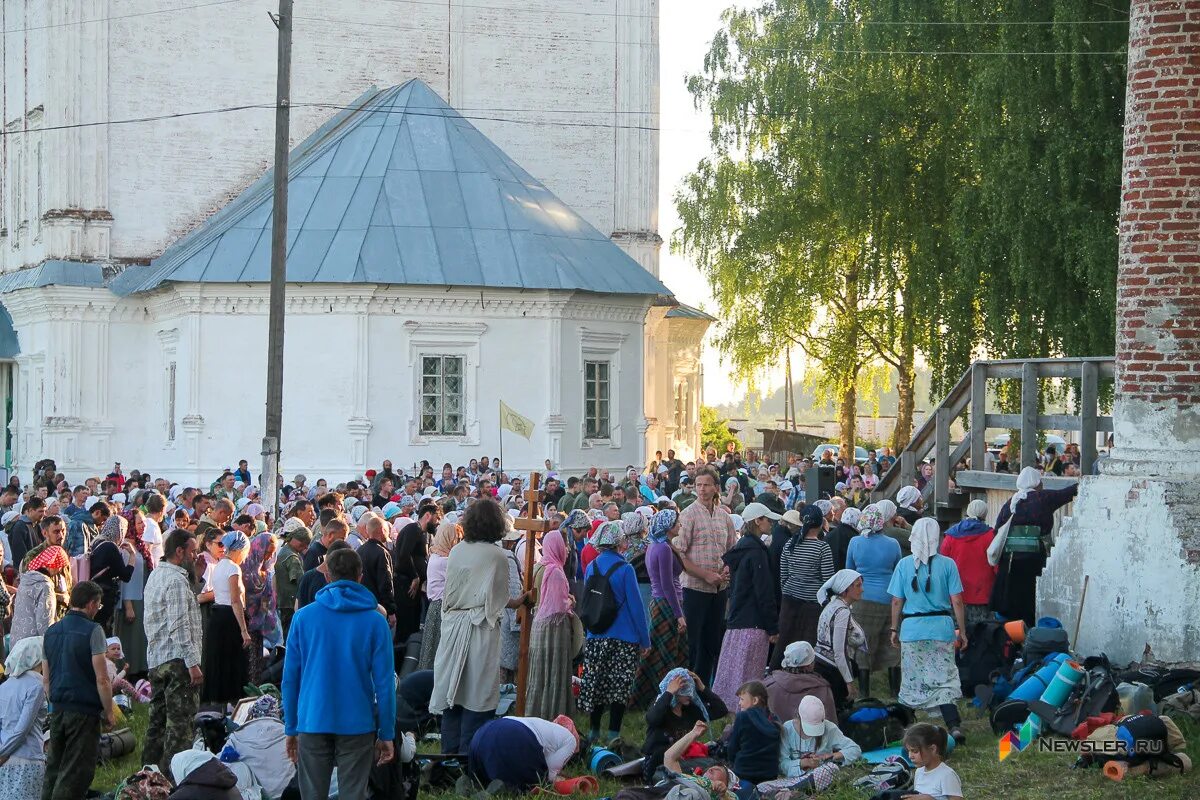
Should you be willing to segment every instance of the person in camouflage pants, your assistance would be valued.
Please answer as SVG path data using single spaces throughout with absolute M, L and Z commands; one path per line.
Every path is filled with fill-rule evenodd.
M 203 677 L 200 667 L 202 633 L 199 607 L 191 588 L 191 581 L 198 544 L 194 535 L 183 529 L 175 529 L 165 538 L 163 558 L 150 574 L 144 590 L 144 622 L 147 640 L 147 660 L 152 693 L 149 724 L 143 748 L 142 764 L 157 764 L 161 772 L 170 775 L 170 761 L 175 754 L 191 747 L 194 717 L 199 707 L 199 690 Z
M 146 737 L 143 747 L 142 763 L 158 765 L 163 774 L 170 775 L 170 761 L 175 754 L 191 748 L 194 736 L 194 718 L 199 708 L 199 686 L 193 683 L 189 671 L 183 664 L 182 660 L 174 659 L 151 669 L 148 676 L 153 692 L 149 710 L 150 714 Z

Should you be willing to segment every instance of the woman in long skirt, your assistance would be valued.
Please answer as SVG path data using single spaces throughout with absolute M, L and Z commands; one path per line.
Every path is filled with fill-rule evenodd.
M 956 564 L 951 558 L 937 555 L 940 533 L 938 523 L 930 518 L 922 518 L 914 524 L 911 538 L 912 554 L 900 560 L 894 572 L 888 590 L 892 598 L 892 639 L 900 647 L 902 680 L 898 700 L 911 709 L 939 709 L 951 736 L 962 741 L 961 718 L 955 701 L 961 696 L 960 678 L 955 659 L 955 643 L 967 648 L 963 589 Z
M 417 670 L 432 670 L 441 631 L 441 620 L 442 598 L 445 586 L 447 569 L 450 552 L 462 538 L 462 529 L 455 521 L 442 521 L 431 543 L 427 571 L 427 585 L 426 590 L 429 603 L 422 633 L 421 650 Z
M 251 638 L 248 654 L 248 674 L 250 682 L 257 683 L 260 675 L 266 665 L 264 654 L 264 638 L 273 634 L 278 624 L 274 582 L 272 578 L 272 568 L 276 549 L 274 536 L 264 532 L 256 535 L 251 539 L 247 557 L 241 566 L 243 584 L 245 588 L 245 619 Z
M 0 760 L 0 800 L 27 800 L 40 797 L 45 774 L 46 762 L 43 747 L 43 723 L 46 698 L 41 670 L 44 659 L 43 636 L 24 638 L 15 645 L 4 664 L 8 678 L 0 686 L 0 715 L 5 709 L 13 713 L 12 717 L 0 716 L 0 721 L 7 757 Z
M 120 638 L 123 653 L 127 664 L 126 669 L 127 675 L 132 676 L 143 675 L 147 670 L 146 650 L 147 642 L 143 622 L 143 591 L 150 564 L 140 551 L 135 553 L 134 572 L 129 582 L 121 585 L 121 609 L 117 612 L 114 624 L 114 634 Z
M 568 550 L 562 531 L 551 531 L 544 537 L 539 577 L 540 583 L 530 636 L 530 667 L 526 711 L 527 715 L 552 720 L 561 715 L 573 716 L 576 706 L 571 687 L 575 649 L 573 602 L 565 572 Z
M 201 699 L 204 702 L 232 704 L 243 696 L 248 677 L 248 663 L 247 650 L 251 642 L 251 636 L 245 620 L 245 594 L 242 578 L 241 564 L 246 560 L 249 542 L 243 533 L 235 531 L 224 535 L 225 555 L 212 570 L 212 583 L 214 598 L 208 629 L 204 637 L 202 657 L 204 682 Z
M 649 633 L 645 609 L 642 604 L 634 569 L 622 557 L 624 538 L 619 521 L 602 523 L 590 541 L 599 553 L 586 569 L 585 580 L 597 572 L 606 574 L 619 607 L 615 620 L 607 629 L 599 632 L 588 631 L 584 660 L 584 672 L 579 700 L 581 709 L 590 715 L 589 741 L 596 742 L 601 739 L 601 726 L 605 711 L 609 711 L 609 726 L 603 740 L 611 750 L 619 747 L 621 725 L 642 652 L 649 650 Z
M 770 642 L 777 638 L 778 607 L 775 600 L 773 576 L 769 551 L 761 537 L 769 533 L 775 520 L 781 517 L 759 503 L 749 503 L 744 510 L 742 535 L 735 546 L 723 556 L 723 562 L 729 569 L 731 578 L 727 616 L 727 625 L 712 691 L 730 708 L 736 707 L 738 689 L 748 682 L 764 678 Z
M 649 609 L 650 653 L 640 661 L 630 701 L 631 708 L 648 709 L 659 695 L 659 678 L 671 670 L 688 665 L 688 643 L 679 576 L 683 570 L 682 563 L 670 545 L 670 540 L 678 531 L 678 513 L 670 508 L 657 513 L 650 522 L 649 541 L 646 552 L 646 564 L 651 582 L 652 597 Z

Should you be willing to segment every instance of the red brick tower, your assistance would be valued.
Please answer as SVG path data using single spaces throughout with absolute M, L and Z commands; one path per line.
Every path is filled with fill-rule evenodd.
M 1132 0 L 1130 20 L 1117 309 L 1115 447 L 1100 476 L 1084 479 L 1072 519 L 1066 520 L 1039 586 L 1039 611 L 1072 622 L 1078 612 L 1084 575 L 1091 577 L 1077 650 L 1106 653 L 1117 663 L 1148 657 L 1167 663 L 1200 663 L 1200 631 L 1195 610 L 1200 608 L 1200 0 Z

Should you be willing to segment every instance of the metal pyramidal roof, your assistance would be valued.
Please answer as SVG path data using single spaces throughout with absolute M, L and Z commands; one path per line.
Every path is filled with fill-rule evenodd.
M 619 247 L 551 193 L 418 79 L 370 94 L 301 143 L 290 155 L 287 281 L 293 283 L 358 283 L 568 290 L 618 294 L 671 295 L 669 290 Z M 148 267 L 128 269 L 109 285 L 123 295 L 151 290 L 166 282 L 269 282 L 273 174 L 269 172 L 229 204 L 167 250 Z

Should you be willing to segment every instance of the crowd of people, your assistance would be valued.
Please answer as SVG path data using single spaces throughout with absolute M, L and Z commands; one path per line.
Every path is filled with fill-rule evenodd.
M 27 486 L 15 477 L 0 494 L 4 579 L 0 584 L 0 618 L 10 632 L 0 702 L 0 798 L 82 798 L 92 779 L 101 725 L 114 723 L 114 697 L 147 680 L 151 715 L 141 759 L 168 774 L 173 755 L 191 747 L 194 715 L 201 706 L 229 709 L 281 659 L 283 721 L 303 798 L 326 797 L 335 765 L 342 798 L 364 797 L 370 766 L 394 758 L 396 673 L 404 671 L 440 724 L 442 752 L 466 754 L 476 778 L 524 789 L 558 777 L 568 759 L 590 745 L 642 753 L 645 783 L 680 779 L 685 752 L 715 721 L 728 718 L 722 765 L 689 779 L 716 800 L 759 783 L 820 784 L 862 751 L 838 730 L 838 717 L 885 680 L 902 704 L 940 718 L 946 730 L 917 725 L 908 748 L 933 767 L 917 790 L 933 796 L 961 796 L 952 770 L 940 764 L 948 735 L 962 743 L 955 648 L 967 646 L 968 623 L 999 613 L 1033 622 L 1033 587 L 1046 553 L 1008 553 L 991 545 L 1013 525 L 1048 527 L 1075 490 L 1043 491 L 1040 470 L 1027 467 L 1017 479 L 1019 491 L 991 525 L 981 500 L 944 536 L 922 506 L 921 477 L 890 500 L 869 501 L 868 490 L 896 461 L 888 452 L 849 467 L 825 455 L 841 473 L 834 493 L 809 503 L 803 483 L 811 459 L 793 458 L 786 464 L 744 462 L 737 453 L 686 464 L 671 452 L 620 473 L 596 467 L 568 477 L 547 460 L 536 495 L 487 456 L 462 466 L 421 464 L 400 472 L 390 462 L 344 483 L 296 476 L 279 489 L 280 519 L 243 461 L 201 488 L 120 468 L 74 485 L 50 462 L 39 463 Z M 526 717 L 496 719 L 502 687 L 517 675 L 522 626 L 529 626 Z M 533 537 L 513 524 L 532 502 L 549 531 Z M 624 742 L 624 718 L 629 711 L 645 717 L 645 740 Z M 49 746 L 43 751 L 41 710 L 49 701 Z M 406 653 L 415 659 L 415 671 L 399 669 Z

